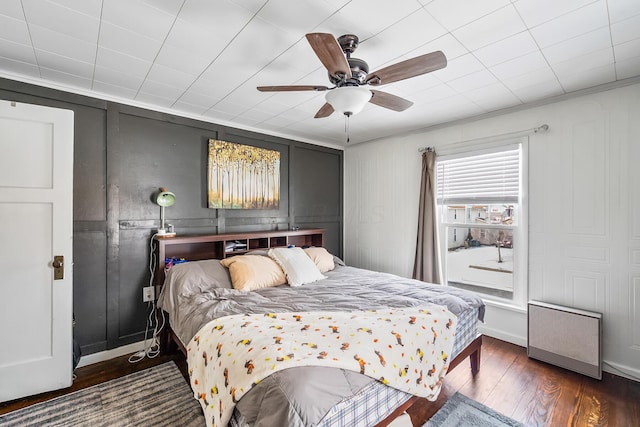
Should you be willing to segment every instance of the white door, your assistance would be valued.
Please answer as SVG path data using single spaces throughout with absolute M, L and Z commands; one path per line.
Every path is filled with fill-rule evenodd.
M 73 150 L 73 111 L 5 101 L 0 101 L 0 402 L 69 386 L 72 382 L 72 226 Z M 56 256 L 64 257 L 61 279 L 54 279 L 54 260 Z

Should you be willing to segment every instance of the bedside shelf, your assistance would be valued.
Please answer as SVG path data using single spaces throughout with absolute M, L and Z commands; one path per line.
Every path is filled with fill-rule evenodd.
M 209 259 L 220 259 L 243 254 L 255 250 L 265 250 L 276 247 L 285 247 L 290 245 L 299 246 L 323 246 L 325 229 L 301 229 L 299 230 L 265 231 L 261 232 L 236 233 L 209 235 L 178 236 L 171 238 L 155 238 L 155 249 L 158 265 L 158 271 L 164 271 L 166 258 L 183 258 L 190 261 Z M 156 274 L 156 285 L 161 285 L 164 280 L 164 274 Z M 227 251 L 230 246 L 234 250 Z

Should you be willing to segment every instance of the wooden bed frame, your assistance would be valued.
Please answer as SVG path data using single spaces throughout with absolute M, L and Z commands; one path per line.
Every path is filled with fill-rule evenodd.
M 266 231 L 243 233 L 235 233 L 211 235 L 183 236 L 167 238 L 155 237 L 155 250 L 157 265 L 155 276 L 156 295 L 158 295 L 165 279 L 165 260 L 172 258 L 178 259 L 183 258 L 191 261 L 209 259 L 219 259 L 242 254 L 255 250 L 266 250 L 273 247 L 302 246 L 323 246 L 325 229 L 305 229 L 301 230 Z M 480 334 L 452 360 L 449 366 L 449 372 L 469 357 L 471 372 L 474 377 L 479 372 L 481 355 L 482 335 Z M 161 348 L 162 353 L 169 353 L 178 348 L 186 357 L 186 349 L 169 325 L 168 313 L 164 312 L 166 327 L 160 332 Z M 374 427 L 385 427 L 422 398 L 414 396 L 395 410 L 386 418 Z M 230 251 L 227 247 L 234 247 Z

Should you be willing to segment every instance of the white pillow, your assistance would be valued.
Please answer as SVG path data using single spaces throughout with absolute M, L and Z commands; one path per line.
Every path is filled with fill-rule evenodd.
M 327 278 L 319 270 L 315 264 L 300 247 L 294 247 L 292 248 L 276 248 L 268 250 L 268 256 L 278 263 L 284 272 L 290 286 L 299 286 Z

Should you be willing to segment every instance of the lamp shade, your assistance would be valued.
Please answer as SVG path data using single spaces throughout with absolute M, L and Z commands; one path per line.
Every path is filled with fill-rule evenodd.
M 161 226 L 157 231 L 157 235 L 160 236 L 171 237 L 176 235 L 172 230 L 168 232 L 165 228 L 165 215 L 164 213 L 165 207 L 173 206 L 176 200 L 175 195 L 171 192 L 167 191 L 166 188 L 161 188 L 156 197 L 156 202 L 160 207 Z
M 345 115 L 350 116 L 361 111 L 372 96 L 372 92 L 364 87 L 358 86 L 342 86 L 327 92 L 325 96 L 326 101 L 337 111 Z
M 161 188 L 156 198 L 156 202 L 159 206 L 163 207 L 167 207 L 172 206 L 175 202 L 175 195 L 171 192 L 167 191 L 165 188 Z

